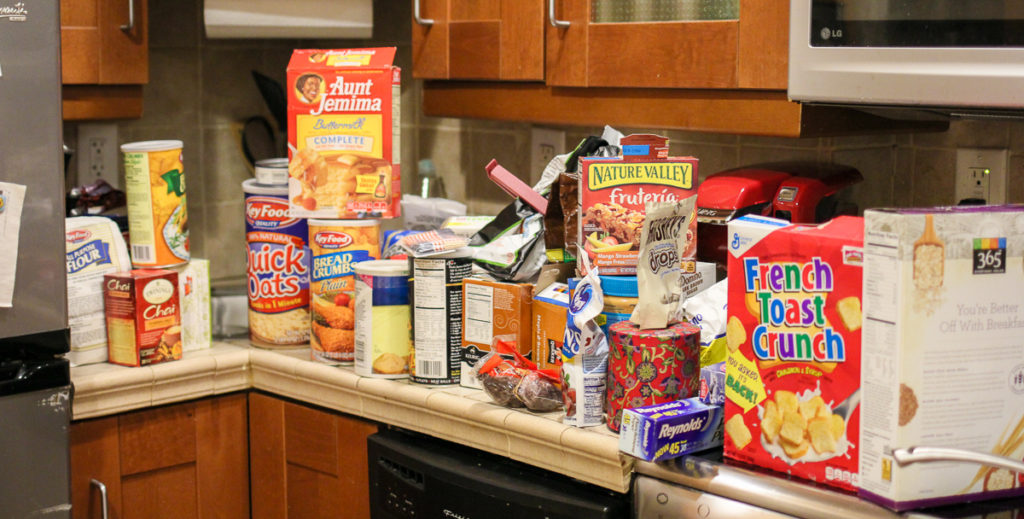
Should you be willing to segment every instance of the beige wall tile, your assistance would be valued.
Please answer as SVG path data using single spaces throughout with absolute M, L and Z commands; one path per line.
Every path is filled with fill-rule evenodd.
M 974 147 L 983 148 L 987 147 L 1000 148 L 1008 146 L 1011 123 L 998 121 L 954 120 L 946 132 L 926 132 L 914 134 L 912 140 L 915 147 L 936 147 L 955 148 Z
M 498 163 L 527 183 L 530 176 L 529 169 L 529 133 L 522 131 L 511 133 L 486 132 L 476 131 L 469 134 L 469 151 L 470 161 L 465 170 L 466 178 L 466 190 L 467 202 L 489 202 L 496 203 L 503 207 L 512 201 L 511 197 L 487 177 L 485 167 L 491 159 L 496 159 Z
M 449 199 L 466 202 L 466 175 L 470 168 L 470 154 L 463 152 L 463 142 L 468 147 L 468 136 L 461 132 L 438 129 L 421 128 L 418 132 L 418 152 L 417 159 L 429 158 L 433 160 L 436 170 L 443 180 Z M 416 162 L 410 163 L 409 170 L 413 188 L 418 185 Z
M 197 48 L 203 34 L 201 11 L 203 0 L 150 0 L 147 6 L 149 14 L 149 45 L 151 50 L 166 48 Z
M 202 100 L 201 105 L 203 126 L 224 125 L 243 121 L 250 116 L 261 115 L 269 118 L 270 114 L 251 76 L 251 70 L 260 70 L 263 64 L 263 54 L 260 48 L 231 47 L 222 48 L 204 48 L 200 59 L 202 83 Z
M 676 143 L 702 145 L 706 144 L 733 145 L 738 144 L 740 139 L 739 135 L 711 133 L 671 130 L 666 132 L 670 140 L 670 144 Z
M 911 148 L 903 147 L 898 147 L 895 153 L 893 171 L 893 205 L 897 207 L 908 207 L 913 205 L 914 167 L 914 152 Z
M 1009 147 L 1014 152 L 1024 152 L 1024 121 L 1014 121 L 1009 124 Z
M 234 278 L 242 279 L 245 275 L 246 269 L 246 251 L 244 229 L 244 205 L 241 197 L 237 202 L 222 202 L 208 205 L 206 214 L 209 220 L 206 227 L 209 234 L 204 243 L 204 250 L 197 252 L 197 256 L 208 258 L 211 263 L 211 280 Z
M 822 147 L 824 139 L 818 138 L 791 138 L 773 137 L 751 136 L 740 136 L 739 141 L 741 145 L 746 146 L 789 148 L 799 148 L 812 149 Z
M 1024 155 L 1012 155 L 1010 158 L 1007 179 L 1007 203 L 1024 203 Z
M 849 148 L 860 149 L 864 148 L 895 144 L 896 139 L 895 135 L 873 135 L 841 136 L 824 139 L 825 144 L 832 148 L 837 149 L 844 149 Z
M 738 166 L 738 159 L 739 151 L 737 146 L 700 143 L 678 143 L 670 140 L 670 156 L 695 156 L 698 160 L 698 183 L 715 173 Z
M 252 177 L 253 173 L 241 150 L 240 144 L 241 136 L 241 124 L 224 127 L 203 128 L 201 134 L 204 144 L 204 153 L 202 159 L 202 168 L 199 174 L 206 187 L 207 204 L 215 204 L 225 202 L 239 203 L 244 197 L 241 185 L 242 181 Z
M 856 168 L 863 177 L 863 181 L 852 186 L 842 193 L 842 199 L 855 203 L 860 210 L 870 207 L 876 207 L 889 206 L 893 204 L 893 155 L 895 148 L 890 146 L 875 148 L 851 149 L 833 151 L 832 157 L 834 162 Z
M 769 162 L 792 161 L 813 161 L 818 160 L 819 152 L 817 148 L 785 148 L 758 146 L 746 144 L 741 144 L 739 151 L 739 165 L 748 165 Z
M 914 166 L 914 178 L 913 182 L 914 190 L 912 200 L 913 206 L 936 206 L 953 204 L 955 186 L 954 175 L 956 160 L 955 150 L 918 149 L 915 151 Z
M 177 128 L 182 133 L 198 125 L 200 120 L 200 85 L 198 60 L 199 50 L 194 48 L 157 48 L 150 50 L 150 81 L 143 89 L 143 101 L 144 113 L 141 119 L 127 120 L 120 123 L 121 128 L 132 128 L 166 126 Z

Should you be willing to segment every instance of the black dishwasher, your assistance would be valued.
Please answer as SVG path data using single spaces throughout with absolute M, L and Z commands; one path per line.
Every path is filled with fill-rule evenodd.
M 528 519 L 592 519 L 629 518 L 631 504 L 631 496 L 604 489 L 501 457 L 423 435 L 388 428 L 368 438 L 368 453 L 371 518 L 376 519 L 420 518 L 429 519 Z

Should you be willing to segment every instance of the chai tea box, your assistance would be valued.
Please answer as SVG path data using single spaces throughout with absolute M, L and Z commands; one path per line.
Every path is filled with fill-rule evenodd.
M 863 265 L 863 218 L 843 216 L 820 225 L 794 225 L 775 219 L 747 216 L 729 223 L 727 351 L 725 381 L 724 456 L 738 461 L 849 490 L 857 489 L 861 386 L 861 300 Z
M 872 210 L 865 211 L 865 233 L 862 416 L 860 440 L 860 496 L 897 510 L 1024 494 L 1024 476 L 1004 468 L 982 465 L 975 461 L 987 455 L 1020 463 L 1024 456 L 1024 205 Z M 936 447 L 951 450 L 961 456 L 961 461 L 951 461 L 947 455 L 931 456 L 927 449 Z M 921 461 L 902 465 L 912 448 Z
M 366 218 L 392 218 L 400 215 L 401 181 L 400 67 L 393 66 L 396 47 L 356 49 L 300 49 L 293 51 L 287 70 L 289 169 L 289 214 L 295 217 L 341 219 Z

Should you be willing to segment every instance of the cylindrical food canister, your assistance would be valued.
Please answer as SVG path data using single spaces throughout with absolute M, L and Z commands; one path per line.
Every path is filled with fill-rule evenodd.
M 676 324 L 664 329 L 654 329 L 642 330 L 630 321 L 621 321 L 610 326 L 609 383 L 607 387 L 608 416 L 607 425 L 612 431 L 619 431 L 623 409 L 664 403 L 696 396 L 699 388 L 699 365 L 700 329 L 688 323 Z
M 472 272 L 472 253 L 470 249 L 464 248 L 453 252 L 422 258 L 410 258 L 411 272 L 410 290 L 413 307 L 413 358 L 410 364 L 410 377 L 413 382 L 434 385 L 451 385 L 460 383 L 461 368 L 462 314 L 463 310 L 462 291 L 462 280 Z
M 129 220 L 130 250 L 132 262 L 136 268 L 153 267 L 165 267 L 185 264 L 189 259 L 189 235 L 185 191 L 186 184 L 182 159 L 183 142 L 179 140 L 158 140 L 122 144 L 121 150 L 124 154 L 127 207 Z
M 362 262 L 355 265 L 355 370 L 358 375 L 385 378 L 403 378 L 407 376 L 411 352 L 409 290 L 408 284 L 409 272 L 408 262 L 400 260 L 375 260 Z
M 354 335 L 355 309 L 354 293 L 355 285 L 355 272 L 353 268 L 355 263 L 379 258 L 380 227 L 378 220 L 344 220 L 308 219 L 308 227 L 312 266 L 310 272 L 311 332 L 310 341 L 313 359 L 331 363 L 352 363 L 354 359 L 355 339 Z
M 636 276 L 605 276 L 600 276 L 601 288 L 604 294 L 604 310 L 598 317 L 597 321 L 606 335 L 609 335 L 610 325 L 625 320 L 629 320 L 634 309 L 638 302 L 638 280 Z
M 256 346 L 273 347 L 308 344 L 310 334 L 309 293 L 310 253 L 307 245 L 308 231 L 306 220 L 288 216 L 288 183 L 266 184 L 258 178 L 244 181 L 247 254 L 247 287 L 249 304 L 248 315 L 250 339 Z

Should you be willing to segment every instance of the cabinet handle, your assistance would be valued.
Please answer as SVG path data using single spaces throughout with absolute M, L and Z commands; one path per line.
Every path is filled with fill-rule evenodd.
M 134 29 L 135 25 L 134 6 L 134 0 L 128 0 L 128 24 L 119 26 L 121 30 L 126 33 L 131 33 Z
M 566 27 L 570 26 L 570 22 L 556 19 L 555 14 L 555 0 L 548 0 L 549 21 L 553 27 Z
M 420 12 L 420 0 L 414 0 L 414 4 L 413 8 L 414 18 L 416 22 L 421 25 L 433 25 L 435 20 L 431 19 L 425 19 L 421 17 Z
M 90 479 L 90 485 L 97 487 L 99 490 L 101 498 L 101 514 L 102 519 L 108 519 L 108 511 L 107 490 L 105 484 L 96 479 Z

